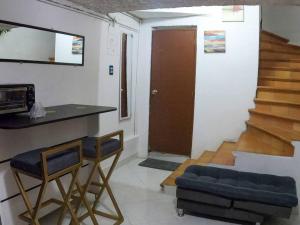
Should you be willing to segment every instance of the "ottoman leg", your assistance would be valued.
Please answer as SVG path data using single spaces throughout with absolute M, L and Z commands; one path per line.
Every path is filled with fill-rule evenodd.
M 179 217 L 183 217 L 184 215 L 184 210 L 182 209 L 177 208 L 177 213 Z

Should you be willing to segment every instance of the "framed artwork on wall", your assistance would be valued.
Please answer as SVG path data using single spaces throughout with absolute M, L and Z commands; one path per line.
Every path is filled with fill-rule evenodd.
M 207 53 L 225 53 L 225 31 L 205 31 L 204 34 L 204 52 Z
M 244 22 L 244 6 L 242 5 L 232 5 L 230 6 L 223 6 L 223 10 L 222 8 L 223 14 L 223 22 Z
M 80 37 L 75 36 L 73 37 L 72 48 L 72 54 L 78 55 L 76 54 L 78 54 L 82 55 L 83 53 L 83 39 Z

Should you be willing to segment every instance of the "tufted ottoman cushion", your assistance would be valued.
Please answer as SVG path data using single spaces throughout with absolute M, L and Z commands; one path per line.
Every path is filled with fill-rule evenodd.
M 198 166 L 189 166 L 186 170 L 184 174 L 176 179 L 176 185 L 180 188 L 198 191 L 216 195 L 236 200 L 240 200 L 256 202 L 273 205 L 287 207 L 294 207 L 298 205 L 298 200 L 296 190 L 296 184 L 294 179 L 290 177 L 282 177 L 278 176 L 245 172 L 240 172 L 232 170 L 212 167 Z

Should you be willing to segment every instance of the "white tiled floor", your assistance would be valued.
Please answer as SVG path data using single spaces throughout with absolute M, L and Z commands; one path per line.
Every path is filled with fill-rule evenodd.
M 113 191 L 125 218 L 123 225 L 230 225 L 231 223 L 203 218 L 186 215 L 183 217 L 177 217 L 175 206 L 176 206 L 175 189 L 166 189 L 165 192 L 162 192 L 159 185 L 162 180 L 170 174 L 170 172 L 141 167 L 137 164 L 143 160 L 141 159 L 134 159 L 123 165 L 117 168 L 114 173 L 111 180 L 111 184 Z M 110 225 L 114 224 L 112 221 L 99 217 L 99 224 L 104 225 Z M 273 221 L 269 221 L 265 224 L 272 225 L 283 225 L 292 224 L 285 221 L 277 222 Z M 105 195 L 100 207 L 105 208 L 110 205 L 110 203 Z M 92 223 L 87 219 L 84 225 L 91 225 Z M 52 225 L 51 219 L 47 218 L 47 224 Z

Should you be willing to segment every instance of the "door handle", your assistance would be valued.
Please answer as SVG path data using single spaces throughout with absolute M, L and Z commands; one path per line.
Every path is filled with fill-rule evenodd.
M 154 95 L 158 94 L 158 90 L 155 89 L 151 91 L 151 94 Z

